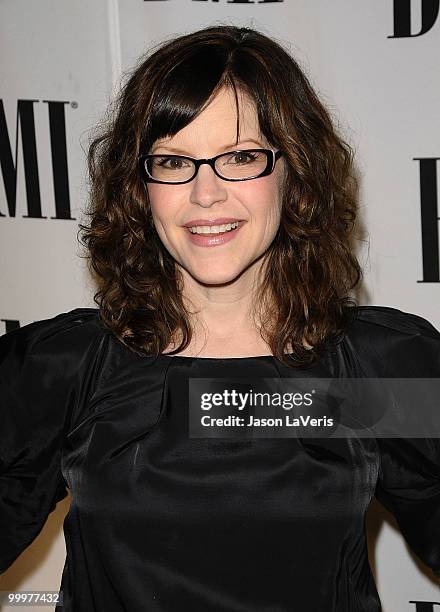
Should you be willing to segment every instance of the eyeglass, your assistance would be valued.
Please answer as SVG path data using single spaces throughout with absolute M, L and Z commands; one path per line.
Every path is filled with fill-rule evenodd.
M 209 159 L 196 159 L 186 156 L 165 154 L 157 155 L 140 155 L 138 159 L 142 175 L 146 182 L 169 184 L 180 184 L 187 183 L 193 180 L 202 164 L 208 164 L 219 178 L 229 181 L 243 181 L 267 176 L 273 172 L 277 160 L 283 155 L 282 151 L 275 151 L 268 149 L 259 148 L 226 152 Z

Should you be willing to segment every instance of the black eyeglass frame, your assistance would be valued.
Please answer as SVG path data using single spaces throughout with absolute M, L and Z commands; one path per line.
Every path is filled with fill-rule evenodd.
M 172 154 L 145 154 L 138 156 L 138 160 L 142 176 L 146 182 L 172 185 L 175 184 L 185 184 L 192 181 L 197 175 L 199 168 L 202 164 L 208 164 L 213 170 L 216 175 L 223 180 L 234 182 L 250 180 L 269 175 L 273 172 L 276 162 L 285 152 L 279 150 L 275 152 L 271 149 L 257 148 L 252 149 L 246 149 L 224 152 L 212 158 L 204 159 L 197 159 L 187 156 Z M 221 175 L 217 170 L 215 166 L 216 160 L 223 156 L 237 154 L 247 152 L 264 152 L 267 156 L 267 164 L 265 169 L 257 175 L 251 177 L 241 178 L 227 178 Z M 145 159 L 165 157 L 186 159 L 192 161 L 195 166 L 193 177 L 183 181 L 163 181 L 155 179 L 149 175 L 145 165 Z

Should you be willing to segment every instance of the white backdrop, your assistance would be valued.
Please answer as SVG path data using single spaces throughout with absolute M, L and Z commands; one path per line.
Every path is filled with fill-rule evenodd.
M 366 232 L 366 242 L 357 250 L 366 275 L 360 303 L 392 306 L 422 315 L 440 329 L 438 220 L 439 216 L 438 169 L 440 154 L 440 88 L 438 65 L 440 46 L 440 0 L 332 0 L 229 1 L 225 0 L 49 0 L 0 0 L 0 55 L 1 59 L 0 156 L 3 177 L 0 181 L 0 228 L 1 262 L 0 332 L 80 306 L 94 306 L 92 284 L 78 255 L 77 230 L 86 198 L 85 151 L 89 132 L 102 115 L 122 76 L 145 50 L 172 34 L 177 36 L 205 26 L 226 23 L 253 27 L 275 38 L 293 54 L 332 113 L 345 138 L 355 149 L 361 188 L 359 228 Z M 385 612 L 435 612 L 440 609 L 439 585 L 408 549 L 391 517 L 374 501 L 368 513 L 370 559 Z M 65 555 L 62 521 L 70 503 L 68 498 L 60 503 L 35 541 L 0 579 L 0 589 L 58 589 Z M 51 162 L 55 151 L 58 165 Z

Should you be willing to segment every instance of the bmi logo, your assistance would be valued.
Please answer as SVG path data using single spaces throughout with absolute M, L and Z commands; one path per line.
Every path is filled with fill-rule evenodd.
M 434 25 L 439 15 L 440 4 L 440 0 L 418 0 L 420 3 L 421 27 L 419 32 L 412 32 L 412 13 L 411 8 L 415 9 L 415 3 L 410 0 L 393 0 L 394 34 L 387 38 L 401 38 L 421 36 L 427 33 Z
M 409 603 L 415 604 L 415 612 L 435 612 L 439 610 L 440 610 L 440 602 L 434 602 L 415 600 L 411 600 Z
M 47 218 L 42 215 L 39 171 L 37 153 L 34 106 L 40 100 L 18 100 L 15 128 L 15 150 L 13 152 L 6 119 L 3 103 L 0 99 L 0 160 L 6 197 L 7 214 L 0 210 L 0 217 L 16 217 L 17 194 L 18 146 L 20 132 L 22 145 L 27 208 L 28 214 L 22 217 L 29 218 Z M 71 215 L 69 191 L 69 180 L 67 158 L 65 113 L 65 105 L 70 104 L 73 108 L 77 106 L 75 102 L 42 100 L 42 104 L 47 104 L 49 120 L 49 125 L 55 206 L 55 219 L 63 219 L 74 220 Z
M 259 4 L 266 3 L 264 4 L 273 3 L 277 3 L 285 1 L 283 0 L 258 0 L 258 2 L 255 2 L 255 0 L 226 0 L 225 3 L 228 4 Z M 219 0 L 193 0 L 191 1 L 206 2 L 210 1 L 218 4 Z M 158 1 L 156 0 L 143 0 L 146 1 Z M 161 0 L 164 1 L 168 1 L 166 0 Z
M 422 258 L 423 274 L 423 279 L 416 282 L 440 282 L 439 258 L 440 244 L 438 223 L 440 219 L 439 212 L 437 171 L 439 158 L 413 158 L 419 161 L 420 175 L 420 199 L 421 221 Z

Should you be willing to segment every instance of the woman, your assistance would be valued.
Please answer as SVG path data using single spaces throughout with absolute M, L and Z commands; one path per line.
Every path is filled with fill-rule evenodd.
M 361 269 L 348 244 L 356 211 L 351 149 L 337 134 L 329 116 L 296 63 L 277 42 L 252 29 L 218 25 L 167 41 L 143 58 L 122 89 L 114 113 L 90 147 L 89 166 L 92 183 L 89 224 L 80 226 L 98 288 L 95 299 L 99 309 L 80 308 L 28 325 L 1 338 L 2 457 L 0 570 L 4 571 L 39 532 L 56 503 L 71 491 L 72 503 L 64 524 L 67 557 L 62 579 L 64 610 L 231 611 L 380 611 L 380 601 L 369 566 L 364 526 L 365 513 L 374 494 L 396 517 L 408 543 L 423 562 L 440 574 L 440 448 L 438 439 L 306 438 L 191 437 L 188 387 L 193 379 L 267 378 L 439 377 L 440 333 L 421 316 L 382 306 L 357 306 L 347 293 L 361 280 Z

